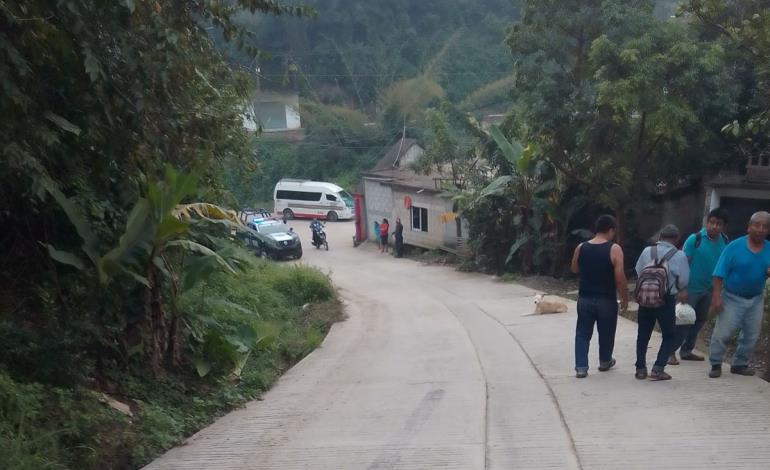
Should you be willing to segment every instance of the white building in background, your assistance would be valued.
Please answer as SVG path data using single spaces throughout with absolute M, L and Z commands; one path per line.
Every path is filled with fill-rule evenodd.
M 261 91 L 254 95 L 244 114 L 244 127 L 249 131 L 255 132 L 261 127 L 263 133 L 275 133 L 295 131 L 301 129 L 299 98 L 298 93 L 284 93 Z

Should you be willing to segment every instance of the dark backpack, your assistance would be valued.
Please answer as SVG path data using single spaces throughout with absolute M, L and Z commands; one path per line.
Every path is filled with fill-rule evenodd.
M 694 248 L 697 249 L 701 244 L 703 236 L 702 235 L 702 231 L 699 230 L 695 235 L 695 239 Z M 726 244 L 730 243 L 729 242 L 729 237 L 723 233 L 720 233 L 721 236 L 725 243 Z
M 665 299 L 668 289 L 668 271 L 667 262 L 675 255 L 678 250 L 673 247 L 662 259 L 658 260 L 657 245 L 652 245 L 651 251 L 652 262 L 643 269 L 639 276 L 634 293 L 635 300 L 640 307 L 651 308 L 658 308 L 665 304 Z

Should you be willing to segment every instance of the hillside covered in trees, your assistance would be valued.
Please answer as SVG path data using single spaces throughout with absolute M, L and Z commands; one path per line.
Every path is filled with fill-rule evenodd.
M 504 42 L 506 31 L 520 16 L 520 0 L 446 0 L 430 2 L 361 0 L 352 4 L 335 0 L 313 0 L 307 3 L 318 13 L 314 19 L 239 14 L 236 21 L 252 34 L 245 40 L 246 50 L 224 42 L 215 34 L 215 40 L 229 62 L 255 79 L 255 89 L 295 91 L 302 97 L 301 114 L 307 134 L 304 142 L 287 145 L 273 142 L 254 143 L 260 164 L 249 183 L 232 180 L 244 202 L 263 202 L 270 199 L 273 185 L 282 177 L 299 177 L 334 180 L 352 189 L 359 171 L 372 166 L 396 137 L 402 134 L 423 139 L 430 128 L 422 117 L 422 110 L 442 100 L 477 114 L 506 112 L 513 102 L 512 93 L 514 59 Z M 676 0 L 658 0 L 654 13 L 660 18 L 670 17 L 677 9 Z

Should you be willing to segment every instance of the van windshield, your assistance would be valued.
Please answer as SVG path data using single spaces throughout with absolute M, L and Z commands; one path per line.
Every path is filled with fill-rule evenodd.
M 350 208 L 354 208 L 353 200 L 352 196 L 348 193 L 345 191 L 340 191 L 339 195 L 345 203 L 346 207 Z

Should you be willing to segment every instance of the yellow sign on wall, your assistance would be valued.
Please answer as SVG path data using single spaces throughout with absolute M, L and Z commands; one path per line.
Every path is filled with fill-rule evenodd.
M 439 220 L 444 224 L 455 221 L 457 218 L 457 213 L 451 212 L 447 212 L 439 215 Z

